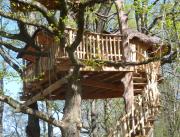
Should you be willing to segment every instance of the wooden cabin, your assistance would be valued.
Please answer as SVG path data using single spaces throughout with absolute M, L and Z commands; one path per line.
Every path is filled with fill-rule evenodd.
M 77 58 L 82 61 L 84 65 L 81 69 L 82 93 L 82 99 L 99 99 L 120 97 L 123 95 L 124 89 L 123 85 L 121 81 L 125 74 L 129 72 L 134 72 L 133 80 L 134 84 L 134 94 L 140 94 L 147 83 L 146 74 L 149 64 L 147 64 L 136 66 L 117 67 L 109 65 L 104 65 L 103 62 L 122 62 L 122 50 L 121 52 L 122 35 L 116 34 L 101 34 L 90 32 L 85 32 L 82 41 L 75 52 Z M 61 49 L 58 42 L 56 40 L 51 34 L 42 30 L 37 30 L 34 34 L 33 38 L 41 51 L 48 51 L 49 55 L 46 57 L 40 57 L 38 58 L 34 56 L 20 54 L 17 56 L 29 62 L 23 72 L 24 84 L 24 91 L 21 97 L 22 100 L 27 100 L 34 96 L 39 94 L 48 88 L 54 86 L 55 83 L 64 76 L 66 75 L 71 67 L 71 64 L 65 51 L 65 49 Z M 130 55 L 130 62 L 141 62 L 149 58 L 149 51 L 153 52 L 153 51 L 158 49 L 153 47 L 153 45 L 145 45 L 146 43 L 142 41 L 138 43 L 138 37 L 131 37 L 128 42 L 130 50 L 129 57 Z M 51 99 L 51 100 L 64 99 L 64 94 L 67 88 L 67 84 L 63 84 L 56 87 L 50 93 L 46 93 L 43 97 L 39 97 L 38 101 L 44 98 Z M 76 30 L 74 29 L 67 28 L 65 32 L 67 35 L 67 44 L 71 44 L 76 36 Z M 31 43 L 26 45 L 25 50 L 28 51 L 34 51 L 38 50 L 33 47 Z M 157 63 L 158 64 L 157 68 L 159 68 L 161 64 Z M 102 61 L 98 63 L 96 61 Z

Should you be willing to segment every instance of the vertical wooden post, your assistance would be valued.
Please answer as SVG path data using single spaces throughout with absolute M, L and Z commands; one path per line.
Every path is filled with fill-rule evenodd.
M 82 53 L 83 51 L 83 57 L 81 58 L 86 59 L 86 50 L 85 52 L 86 44 L 86 37 L 85 39 L 86 36 L 87 35 L 83 36 L 82 45 L 83 49 Z
M 114 49 L 114 61 L 117 61 L 117 56 L 116 51 L 117 47 L 116 42 L 116 37 L 114 37 L 113 39 L 114 43 L 113 41 Z
M 90 45 L 89 41 L 89 37 L 86 33 L 85 37 L 86 49 L 86 54 L 88 60 L 89 58 L 89 43 Z
M 107 57 L 107 60 L 109 60 L 109 56 L 108 45 L 108 38 L 109 37 L 105 36 L 106 37 L 105 41 L 106 41 L 105 45 Z
M 89 35 L 89 50 L 90 48 L 89 53 L 89 59 L 92 59 L 93 54 L 92 56 L 93 51 L 92 48 L 93 48 L 92 45 L 93 47 L 92 36 L 93 35 Z
M 100 42 L 100 37 L 98 33 L 96 39 L 97 45 L 98 55 L 98 59 L 102 59 L 101 51 Z
M 105 53 L 104 40 L 103 36 L 100 37 L 101 42 L 102 54 L 102 59 L 104 60 L 105 59 L 104 56 L 105 54 L 103 53 Z
M 96 58 L 96 42 L 97 40 L 95 36 L 93 35 L 92 39 L 93 45 L 93 58 Z
M 112 45 L 113 47 L 112 42 L 113 42 L 111 37 L 109 37 L 110 45 L 110 61 L 113 61 L 113 58 L 112 53 L 113 55 L 112 50 Z
M 120 49 L 121 45 L 121 41 L 119 37 L 118 36 L 118 40 L 117 44 L 118 42 L 117 46 L 118 50 L 117 48 L 118 57 L 120 58 L 118 58 L 120 62 L 121 58 L 121 47 Z

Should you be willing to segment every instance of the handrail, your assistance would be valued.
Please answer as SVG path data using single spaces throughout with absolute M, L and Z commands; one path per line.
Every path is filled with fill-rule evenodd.
M 110 34 L 100 33 L 94 32 L 87 30 L 85 30 L 84 33 L 85 34 L 97 35 L 104 36 L 112 36 L 121 37 L 124 35 L 115 33 L 114 34 Z M 66 30 L 71 30 L 77 32 L 77 29 L 68 27 L 66 27 Z
M 118 136 L 127 137 L 131 137 L 133 133 L 135 136 L 137 130 L 140 134 L 141 132 L 143 137 L 144 136 L 147 135 L 147 130 L 146 132 L 145 127 L 150 126 L 151 122 L 151 120 L 155 120 L 156 115 L 159 110 L 158 109 L 159 103 L 158 105 L 157 101 L 159 97 L 158 95 L 156 99 L 152 94 L 153 94 L 156 92 L 158 92 L 154 89 L 152 90 L 150 86 L 152 84 L 157 80 L 154 76 L 153 80 L 152 80 L 151 76 L 154 75 L 156 74 L 147 73 L 149 77 L 152 81 L 149 81 L 145 87 L 144 86 L 144 91 L 142 95 L 136 96 L 136 100 L 132 109 L 132 111 L 131 111 L 123 116 L 124 117 L 120 117 L 116 124 L 116 125 L 112 131 L 111 129 L 110 135 L 109 133 L 108 137 L 120 137 Z M 158 71 L 154 70 L 155 71 L 157 71 L 154 73 L 158 74 Z M 155 64 L 149 64 L 152 66 Z M 153 83 L 148 83 L 151 82 Z M 151 94 L 150 92 L 151 89 Z

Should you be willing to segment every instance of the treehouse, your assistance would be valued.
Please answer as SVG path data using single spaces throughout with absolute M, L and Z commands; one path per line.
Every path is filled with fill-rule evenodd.
M 133 66 L 134 65 L 124 66 L 116 66 L 116 63 L 120 63 L 123 61 L 122 34 L 101 34 L 90 32 L 84 32 L 83 40 L 78 47 L 75 52 L 76 57 L 84 64 L 81 68 L 82 96 L 83 99 L 98 99 L 111 98 L 122 97 L 124 91 L 124 87 L 121 81 L 125 74 L 129 72 L 133 72 L 133 76 L 132 80 L 133 82 L 134 94 L 141 94 L 143 90 L 147 83 L 146 74 L 152 63 L 145 63 L 141 65 Z M 56 40 L 52 35 L 45 31 L 40 29 L 35 32 L 33 38 L 38 46 L 39 47 L 33 47 L 32 43 L 27 44 L 25 47 L 25 51 L 45 51 L 49 53 L 46 57 L 37 57 L 30 55 L 19 54 L 18 57 L 22 58 L 28 62 L 23 72 L 24 86 L 24 91 L 21 97 L 22 100 L 32 100 L 33 96 L 35 100 L 41 100 L 46 98 L 51 100 L 64 99 L 65 92 L 67 89 L 67 84 L 63 84 L 60 79 L 67 74 L 72 65 L 66 53 L 65 49 L 60 48 L 59 44 Z M 152 38 L 140 33 L 131 30 L 127 30 L 127 34 L 128 60 L 129 63 L 137 63 L 142 62 L 146 60 L 155 56 L 160 56 L 163 49 L 164 53 L 167 50 L 164 44 L 162 47 L 156 46 L 161 42 L 156 38 Z M 67 28 L 65 32 L 67 39 L 66 46 L 74 41 L 76 34 L 77 33 L 75 29 Z M 159 77 L 159 72 L 160 62 L 154 62 L 157 69 L 157 74 Z M 130 35 L 128 31 L 131 31 Z
M 160 69 L 161 63 L 158 58 L 160 58 L 168 53 L 170 49 L 168 45 L 163 43 L 159 38 L 146 35 L 128 28 L 124 29 L 122 33 L 108 34 L 98 33 L 86 31 L 83 34 L 82 40 L 74 53 L 76 57 L 82 64 L 80 71 L 80 79 L 82 87 L 82 99 L 100 99 L 124 97 L 125 101 L 126 109 L 130 106 L 131 108 L 122 119 L 118 120 L 109 137 L 117 137 L 121 136 L 128 137 L 134 137 L 139 135 L 151 137 L 152 136 L 153 122 L 154 122 L 159 105 L 159 92 L 157 86 L 161 80 Z M 65 94 L 67 90 L 67 82 L 64 78 L 73 66 L 65 49 L 61 47 L 59 42 L 52 34 L 41 29 L 37 29 L 32 37 L 33 40 L 25 46 L 23 51 L 38 53 L 39 52 L 43 52 L 47 54 L 44 56 L 37 56 L 21 53 L 17 56 L 26 61 L 22 76 L 23 80 L 23 92 L 21 95 L 21 100 L 25 101 L 23 105 L 28 106 L 39 100 L 61 100 L 65 99 Z M 73 43 L 77 34 L 77 29 L 66 28 L 64 34 L 66 42 L 65 48 Z M 36 0 L 45 6 L 49 10 L 54 10 L 58 9 L 59 4 L 54 0 L 50 2 L 43 0 Z M 12 10 L 17 11 L 23 11 L 25 10 L 32 11 L 36 10 L 32 7 L 26 7 L 21 1 L 18 6 L 11 3 Z

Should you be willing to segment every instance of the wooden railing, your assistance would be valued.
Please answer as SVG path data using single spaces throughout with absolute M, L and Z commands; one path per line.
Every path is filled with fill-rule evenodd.
M 157 88 L 157 84 L 158 80 L 157 76 L 159 73 L 160 62 L 151 62 L 146 73 L 147 73 L 147 80 L 148 80 L 147 84 L 144 88 L 143 93 L 142 95 L 135 96 L 135 101 L 132 111 L 126 114 L 118 120 L 115 127 L 114 126 L 114 130 L 111 131 L 108 137 L 124 137 L 141 136 L 145 136 L 149 137 L 148 135 L 150 131 L 151 128 L 153 128 L 153 124 L 157 117 L 157 114 L 159 111 L 160 104 L 159 99 L 159 92 Z
M 75 52 L 76 57 L 81 60 L 86 60 L 86 59 L 90 60 L 93 59 L 109 61 L 121 61 L 121 52 L 120 48 L 121 44 L 121 35 L 116 35 L 102 34 L 87 32 L 85 32 L 81 43 L 80 43 Z M 61 50 L 60 47 L 56 46 L 52 46 L 52 51 L 56 52 L 54 53 L 56 59 L 56 57 L 61 58 L 66 58 L 67 56 L 67 52 L 66 54 L 65 50 Z M 67 30 L 68 37 L 67 40 L 68 40 L 66 46 L 69 46 L 74 41 L 76 34 L 76 30 L 68 29 Z
M 127 114 L 118 121 L 117 121 L 115 129 L 107 136 L 110 137 L 131 137 L 136 135 L 145 136 L 148 134 L 149 130 L 149 129 L 153 127 L 152 122 L 153 121 L 155 121 L 156 115 L 158 111 L 158 106 L 152 106 L 151 107 L 150 102 L 147 102 L 143 101 L 142 97 L 138 98 L 140 99 L 138 103 L 137 101 L 135 104 L 135 106 L 132 111 Z

